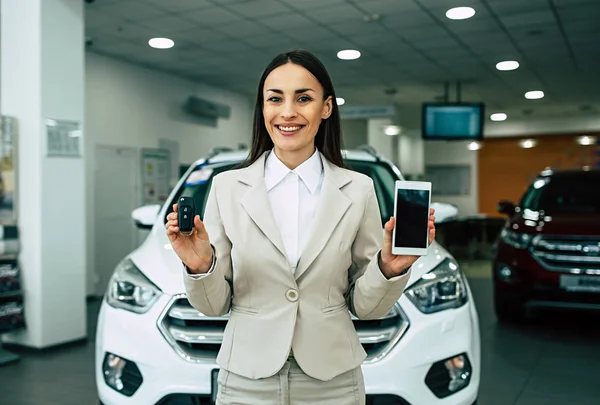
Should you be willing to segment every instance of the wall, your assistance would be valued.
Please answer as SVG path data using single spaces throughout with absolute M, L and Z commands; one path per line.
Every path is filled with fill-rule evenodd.
M 477 153 L 468 149 L 467 146 L 470 143 L 466 141 L 424 141 L 424 156 L 425 166 L 432 165 L 467 165 L 471 168 L 470 185 L 470 193 L 465 195 L 455 196 L 444 196 L 432 195 L 432 201 L 448 203 L 456 205 L 458 208 L 460 216 L 469 216 L 478 214 L 478 183 L 477 160 Z
M 86 198 L 88 278 L 88 292 L 93 291 L 94 281 L 94 201 L 94 158 L 96 145 L 106 145 L 138 148 L 159 146 L 160 138 L 179 143 L 179 160 L 183 163 L 191 163 L 205 154 L 214 146 L 227 146 L 236 148 L 239 142 L 250 145 L 251 133 L 251 104 L 247 98 L 230 92 L 195 83 L 158 72 L 142 68 L 88 52 L 86 56 L 86 125 L 84 133 L 86 138 Z M 180 113 L 181 106 L 191 94 L 216 102 L 231 106 L 231 115 L 229 119 L 220 119 L 217 127 L 202 126 L 195 120 Z
M 362 145 L 368 144 L 368 128 L 366 119 L 341 119 L 341 125 L 344 148 L 348 149 L 352 149 Z

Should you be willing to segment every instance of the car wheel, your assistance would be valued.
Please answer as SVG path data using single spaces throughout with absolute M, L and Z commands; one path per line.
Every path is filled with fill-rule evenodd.
M 524 301 L 513 298 L 509 298 L 497 290 L 494 290 L 494 308 L 498 321 L 504 323 L 512 323 L 522 321 L 525 315 Z

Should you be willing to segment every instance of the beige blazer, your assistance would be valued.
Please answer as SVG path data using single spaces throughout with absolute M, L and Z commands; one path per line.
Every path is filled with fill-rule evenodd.
M 411 272 L 389 280 L 384 277 L 378 265 L 378 257 L 383 237 L 380 212 L 371 178 L 362 174 L 335 166 L 322 155 L 324 177 L 320 199 L 309 241 L 302 252 L 295 274 L 291 269 L 271 210 L 264 179 L 265 152 L 261 158 L 247 168 L 228 171 L 215 176 L 210 190 L 204 217 L 204 223 L 216 252 L 216 263 L 212 273 L 196 281 L 184 273 L 184 281 L 189 301 L 194 308 L 209 316 L 221 316 L 231 311 L 217 360 L 219 366 L 231 372 L 253 379 L 272 376 L 280 370 L 292 351 L 295 359 L 307 375 L 325 381 L 360 365 L 366 356 L 354 327 L 348 309 L 360 319 L 371 319 L 385 316 L 401 295 Z

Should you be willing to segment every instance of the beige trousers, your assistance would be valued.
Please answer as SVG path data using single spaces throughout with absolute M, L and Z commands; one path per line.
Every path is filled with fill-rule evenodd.
M 219 388 L 216 405 L 365 405 L 366 400 L 363 375 L 360 367 L 342 374 L 329 381 L 321 381 L 308 376 L 302 371 L 294 359 L 290 358 L 279 372 L 273 376 L 263 379 L 253 380 L 227 371 L 223 369 L 219 370 L 218 383 Z

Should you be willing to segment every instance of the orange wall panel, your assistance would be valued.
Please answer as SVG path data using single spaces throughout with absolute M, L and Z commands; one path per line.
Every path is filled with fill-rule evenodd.
M 581 134 L 575 135 L 556 135 L 532 136 L 521 138 L 493 138 L 485 139 L 482 147 L 478 152 L 478 195 L 479 211 L 483 214 L 493 216 L 500 216 L 496 209 L 498 202 L 503 199 L 508 199 L 517 202 L 535 176 L 548 167 L 556 170 L 578 168 L 585 166 L 598 166 L 600 162 L 600 144 L 583 146 L 577 143 L 577 139 Z M 538 143 L 532 148 L 528 149 L 520 147 L 518 142 L 524 139 L 534 139 Z M 593 134 L 600 138 L 600 134 Z

